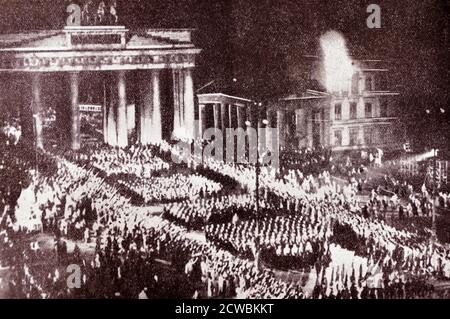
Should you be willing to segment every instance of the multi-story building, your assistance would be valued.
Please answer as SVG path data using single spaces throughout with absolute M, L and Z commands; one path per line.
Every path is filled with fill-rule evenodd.
M 359 150 L 371 148 L 378 148 L 389 150 L 400 148 L 403 142 L 403 134 L 397 120 L 397 97 L 400 95 L 387 89 L 389 71 L 379 66 L 382 61 L 374 60 L 361 60 L 353 62 L 356 70 L 351 80 L 339 91 L 326 92 L 326 89 L 307 90 L 300 95 L 292 95 L 269 102 L 268 117 L 273 118 L 276 112 L 276 120 L 279 131 L 279 143 L 282 148 L 315 147 L 320 146 L 331 148 L 335 151 Z M 308 78 L 307 83 L 320 83 L 324 72 L 321 68 L 321 64 L 318 58 L 313 59 L 309 58 L 309 68 L 302 67 L 302 74 Z M 305 74 L 305 69 L 310 71 Z

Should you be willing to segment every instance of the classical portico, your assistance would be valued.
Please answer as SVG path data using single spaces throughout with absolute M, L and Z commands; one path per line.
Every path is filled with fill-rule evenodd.
M 110 145 L 122 147 L 127 146 L 129 142 L 128 114 L 129 94 L 128 89 L 131 84 L 138 87 L 139 96 L 135 97 L 137 142 L 144 144 L 156 143 L 162 140 L 162 117 L 172 116 L 171 112 L 163 112 L 161 104 L 173 106 L 173 132 L 177 137 L 190 139 L 194 137 L 194 123 L 195 115 L 193 70 L 195 66 L 195 56 L 201 52 L 191 41 L 191 30 L 187 29 L 160 30 L 156 29 L 144 30 L 129 30 L 122 26 L 91 26 L 87 27 L 67 27 L 62 30 L 37 32 L 20 34 L 0 35 L 0 71 L 27 74 L 31 85 L 31 112 L 25 112 L 20 116 L 33 117 L 33 121 L 23 121 L 23 123 L 33 123 L 33 130 L 37 147 L 43 148 L 44 144 L 42 129 L 42 111 L 45 107 L 42 92 L 43 78 L 61 72 L 69 87 L 70 125 L 70 145 L 73 150 L 78 150 L 81 144 L 80 131 L 80 83 L 82 76 L 88 72 L 104 79 L 103 120 L 103 128 L 104 142 Z M 162 73 L 171 73 L 170 96 L 163 97 L 161 78 Z M 131 83 L 131 79 L 137 80 Z
M 248 99 L 238 97 L 219 93 L 211 93 L 207 94 L 198 94 L 198 110 L 199 130 L 200 136 L 203 136 L 203 132 L 207 129 L 212 128 L 216 128 L 221 130 L 225 133 L 227 128 L 245 128 L 245 120 L 251 120 L 251 107 L 254 106 L 254 102 Z
M 237 153 L 237 145 L 234 145 L 234 149 L 228 150 L 227 139 L 233 138 L 235 129 L 240 128 L 246 129 L 245 121 L 252 122 L 252 126 L 256 127 L 255 119 L 254 115 L 257 113 L 256 105 L 254 101 L 239 97 L 220 93 L 208 93 L 204 94 L 198 94 L 198 109 L 197 113 L 198 125 L 198 136 L 205 137 L 205 130 L 215 129 L 221 132 L 223 146 L 227 150 L 223 153 L 224 159 L 233 158 Z M 232 129 L 232 131 L 227 131 L 227 129 Z M 214 134 L 215 138 L 218 136 Z

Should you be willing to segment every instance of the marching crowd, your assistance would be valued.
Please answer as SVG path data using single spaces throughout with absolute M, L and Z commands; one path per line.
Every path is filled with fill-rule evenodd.
M 420 235 L 414 231 L 399 230 L 386 224 L 384 221 L 365 217 L 363 210 L 355 206 L 354 196 L 357 191 L 354 187 L 350 185 L 341 189 L 331 181 L 329 174 L 320 174 L 317 179 L 310 177 L 305 178 L 302 183 L 295 183 L 295 178 L 288 181 L 269 177 L 271 173 L 261 174 L 262 186 L 280 198 L 280 206 L 294 212 L 299 207 L 299 203 L 307 203 L 319 211 L 326 212 L 327 216 L 340 225 L 344 226 L 344 236 L 335 237 L 345 247 L 356 250 L 358 254 L 367 259 L 366 263 L 372 266 L 379 264 L 387 274 L 396 270 L 400 272 L 405 271 L 421 279 L 425 276 L 449 277 L 450 266 L 448 252 L 442 246 L 428 243 L 429 236 Z M 251 167 L 239 166 L 229 164 L 209 162 L 209 166 L 245 182 L 250 190 L 253 183 L 251 176 L 253 172 Z M 239 228 L 229 224 L 227 225 L 211 226 L 214 231 L 216 226 L 219 231 L 213 232 L 221 238 L 226 238 L 228 242 L 235 242 L 239 237 Z M 357 241 L 348 240 L 347 232 L 350 232 Z M 246 231 L 240 233 L 248 236 Z M 262 227 L 266 227 L 264 220 Z M 243 238 L 242 242 L 249 241 Z M 286 250 L 292 251 L 289 246 Z
M 329 222 L 325 222 L 321 223 L 322 219 L 315 214 L 305 215 L 266 217 L 256 220 L 254 219 L 223 224 L 217 224 L 208 226 L 207 231 L 207 238 L 211 241 L 219 245 L 223 245 L 228 244 L 235 251 L 241 254 L 251 255 L 255 241 L 260 248 L 264 258 L 272 265 L 277 265 L 285 269 L 298 269 L 309 270 L 318 260 L 322 258 L 326 259 L 328 251 L 328 239 L 333 234 L 329 226 Z
M 88 155 L 90 163 L 95 167 L 103 171 L 108 175 L 131 175 L 145 178 L 149 178 L 153 176 L 155 172 L 168 171 L 171 165 L 158 156 L 158 152 L 156 147 L 148 146 L 132 146 L 126 149 L 107 147 L 103 147 L 97 148 Z
M 280 161 L 283 167 L 287 169 L 299 169 L 300 171 L 307 172 L 311 174 L 320 172 L 327 168 L 330 162 L 331 155 L 331 151 L 329 150 L 318 148 L 316 149 L 305 148 L 297 150 L 283 150 L 280 154 Z
M 202 198 L 216 194 L 222 189 L 222 184 L 214 182 L 198 174 L 191 174 L 189 175 L 178 173 L 165 177 L 141 178 L 123 180 L 119 180 L 119 184 L 126 186 L 130 190 L 136 193 L 142 197 L 146 203 L 162 203 L 172 201 L 177 201 L 187 199 Z
M 429 241 L 429 234 L 392 227 L 381 219 L 372 217 L 356 204 L 355 196 L 358 191 L 356 184 L 337 185 L 326 170 L 313 174 L 307 166 L 289 167 L 282 175 L 270 167 L 262 167 L 260 177 L 260 211 L 255 212 L 255 167 L 251 165 L 237 165 L 208 158 L 203 161 L 203 167 L 237 181 L 246 190 L 245 194 L 218 195 L 223 186 L 199 174 L 187 175 L 177 173 L 164 177 L 155 177 L 154 172 L 169 171 L 171 167 L 164 159 L 164 152 L 175 152 L 183 157 L 189 168 L 199 161 L 192 155 L 185 155 L 175 147 L 164 143 L 154 147 L 132 147 L 126 150 L 102 149 L 88 155 L 94 167 L 110 175 L 120 175 L 121 184 L 141 195 L 148 202 L 182 201 L 165 205 L 163 217 L 155 217 L 143 207 L 133 205 L 128 197 L 118 191 L 117 183 L 110 183 L 93 169 L 50 154 L 43 154 L 57 165 L 46 174 L 32 172 L 29 164 L 20 165 L 20 161 L 3 156 L 2 165 L 8 169 L 30 175 L 28 182 L 23 182 L 14 201 L 11 189 L 1 191 L 2 212 L 0 233 L 2 265 L 10 267 L 9 290 L 12 297 L 46 298 L 81 297 L 94 298 L 135 298 L 180 297 L 207 298 L 226 297 L 249 298 L 401 298 L 425 297 L 434 293 L 428 281 L 437 278 L 450 278 L 450 252 L 443 246 Z M 52 259 L 37 243 L 23 244 L 27 235 L 41 232 L 54 235 L 56 260 L 51 267 L 41 267 L 38 256 Z M 284 282 L 276 276 L 272 268 L 300 269 L 309 273 L 315 288 L 309 292 L 303 285 Z M 82 267 L 82 289 L 72 289 L 67 286 L 63 266 L 73 262 Z M 301 153 L 311 166 L 326 165 L 330 155 L 324 150 Z M 67 239 L 96 244 L 93 257 L 81 252 L 78 246 L 69 254 L 65 243 Z M 189 237 L 189 230 L 204 228 L 207 242 Z M 371 210 L 381 210 L 385 203 L 374 194 Z M 162 266 L 167 262 L 177 275 L 169 276 L 170 271 Z M 294 165 L 300 163 L 287 155 L 284 159 Z
M 157 226 L 145 225 L 153 219 L 139 208 L 130 205 L 128 199 L 117 193 L 112 186 L 106 184 L 90 170 L 75 165 L 61 158 L 57 158 L 58 170 L 52 179 L 37 179 L 32 183 L 39 186 L 34 188 L 34 198 L 19 199 L 15 213 L 18 217 L 15 223 L 12 218 L 8 218 L 5 224 L 5 237 L 2 232 L 2 242 L 8 243 L 7 247 L 14 247 L 15 237 L 6 234 L 21 232 L 36 232 L 45 227 L 38 221 L 55 219 L 57 227 L 53 227 L 57 239 L 66 238 L 70 235 L 64 225 L 82 222 L 81 230 L 95 230 L 96 223 L 99 231 L 91 235 L 96 240 L 98 249 L 95 258 L 90 264 L 85 260 L 81 261 L 86 270 L 83 274 L 83 290 L 70 289 L 65 285 L 61 270 L 57 267 L 52 271 L 45 270 L 32 264 L 17 263 L 16 259 L 12 259 L 13 278 L 10 283 L 15 296 L 54 298 L 83 296 L 90 297 L 133 297 L 146 295 L 150 287 L 154 287 L 158 281 L 157 276 L 144 275 L 147 287 L 138 284 L 141 273 L 136 271 L 136 266 L 147 270 L 147 265 L 141 257 L 128 255 L 134 254 L 147 256 L 156 250 L 156 256 L 172 255 L 175 264 L 179 263 L 183 264 L 186 255 L 178 251 L 183 250 L 191 257 L 199 254 L 206 257 L 207 267 L 199 283 L 200 287 L 196 294 L 204 290 L 204 296 L 208 297 L 242 294 L 249 294 L 248 289 L 253 288 L 251 294 L 259 293 L 271 297 L 284 296 L 288 297 L 301 296 L 301 289 L 293 287 L 286 289 L 287 285 L 274 278 L 270 271 L 257 271 L 253 263 L 236 257 L 225 251 L 203 243 L 198 243 L 185 237 L 186 230 L 166 222 L 159 222 Z M 259 290 L 255 291 L 254 287 L 261 281 L 272 283 L 265 291 Z M 90 221 L 85 211 L 89 206 L 96 210 Z M 156 237 L 143 239 L 153 228 L 156 232 Z M 32 207 L 22 207 L 20 203 L 28 203 L 31 199 Z M 103 285 L 105 276 L 111 285 Z M 66 200 L 62 205 L 60 196 Z M 24 190 L 24 196 L 30 191 Z M 158 291 L 152 290 L 158 297 Z M 56 206 L 56 213 L 51 210 Z M 132 235 L 128 232 L 133 228 Z
M 206 224 L 211 223 L 223 222 L 230 221 L 233 217 L 238 218 L 249 214 L 254 211 L 254 198 L 249 194 L 237 194 L 233 195 L 215 196 L 207 198 L 196 198 L 166 205 L 164 209 L 164 215 L 167 219 L 181 224 L 186 227 L 194 229 L 202 229 Z
M 302 201 L 310 204 L 317 210 L 328 212 L 329 216 L 343 225 L 347 225 L 358 235 L 367 241 L 374 242 L 376 247 L 383 247 L 392 253 L 397 247 L 409 253 L 413 252 L 425 258 L 440 256 L 444 255 L 443 248 L 439 246 L 429 250 L 425 249 L 427 238 L 419 238 L 417 234 L 393 228 L 389 226 L 381 220 L 368 219 L 363 216 L 361 209 L 355 206 L 354 196 L 357 191 L 350 185 L 342 188 L 332 182 L 329 173 L 322 173 L 316 178 L 309 176 L 304 179 L 301 184 L 292 180 L 288 181 L 275 178 L 269 169 L 261 172 L 261 188 L 265 188 L 272 192 L 281 199 L 280 205 L 289 210 L 295 210 Z M 240 181 L 249 188 L 254 190 L 254 168 L 209 160 L 206 164 L 215 169 Z M 365 248 L 376 250 L 372 245 L 366 244 Z

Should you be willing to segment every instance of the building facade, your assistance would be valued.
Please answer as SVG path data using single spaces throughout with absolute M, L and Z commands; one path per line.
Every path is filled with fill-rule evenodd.
M 403 142 L 403 134 L 398 119 L 398 93 L 386 89 L 386 79 L 389 75 L 388 70 L 379 67 L 380 61 L 358 61 L 358 70 L 342 91 L 326 92 L 326 89 L 318 90 L 308 89 L 300 95 L 292 95 L 269 102 L 268 113 L 276 113 L 276 124 L 279 130 L 281 148 L 323 147 L 330 148 L 334 151 L 346 151 L 379 148 L 385 150 L 392 150 L 400 148 Z M 311 63 L 309 78 L 319 82 L 322 74 L 318 60 Z

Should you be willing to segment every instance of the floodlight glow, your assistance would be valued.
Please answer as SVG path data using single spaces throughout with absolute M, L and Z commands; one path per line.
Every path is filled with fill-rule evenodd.
M 434 149 L 432 149 L 428 151 L 419 155 L 417 155 L 414 157 L 417 162 L 419 162 L 427 160 L 436 156 L 438 150 Z
M 349 56 L 344 37 L 339 33 L 335 31 L 330 31 L 323 35 L 320 40 L 321 46 L 323 53 L 323 60 L 326 78 L 325 85 L 328 92 L 335 92 L 348 91 L 351 83 L 352 78 L 358 68 L 353 65 L 352 60 Z
M 186 133 L 184 129 L 179 127 L 174 130 L 173 135 L 176 138 L 184 138 L 186 135 Z

